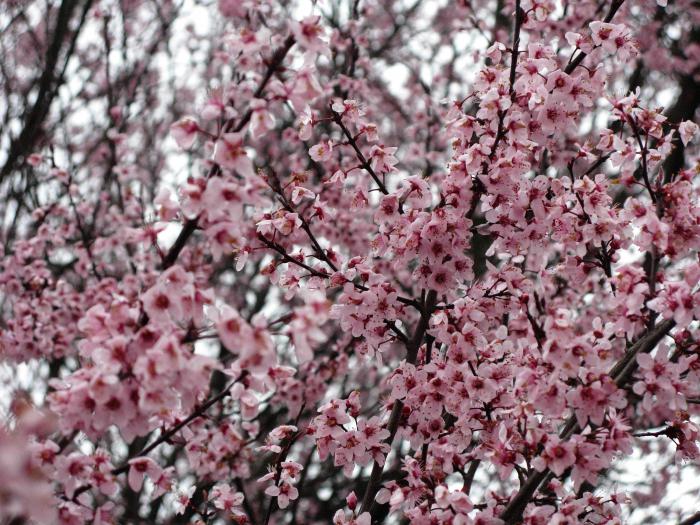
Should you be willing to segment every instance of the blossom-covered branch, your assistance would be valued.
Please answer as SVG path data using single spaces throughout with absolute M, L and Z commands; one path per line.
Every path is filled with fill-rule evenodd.
M 700 442 L 700 139 L 698 130 L 700 42 L 698 2 L 653 0 L 479 0 L 452 2 L 429 0 L 221 0 L 206 2 L 171 0 L 11 0 L 0 3 L 0 256 L 0 467 L 0 521 L 16 524 L 194 523 L 376 525 L 386 523 L 486 525 L 695 523 Z

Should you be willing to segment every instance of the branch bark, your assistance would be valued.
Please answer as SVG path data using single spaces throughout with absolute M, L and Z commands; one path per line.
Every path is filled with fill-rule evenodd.
M 430 317 L 437 300 L 437 293 L 433 290 L 428 292 L 422 311 L 420 319 L 412 337 L 406 346 L 407 353 L 406 357 L 406 361 L 411 364 L 415 364 L 417 357 L 418 351 L 422 343 L 429 325 Z M 375 461 L 364 494 L 360 512 L 370 511 L 370 516 L 374 514 L 376 507 L 374 503 L 380 480 L 383 473 L 384 467 Z M 390 434 L 385 442 L 391 446 L 397 431 L 404 405 L 402 401 L 396 400 L 392 409 L 387 427 Z
M 47 51 L 46 60 L 43 71 L 38 81 L 38 91 L 34 104 L 27 114 L 22 130 L 17 138 L 12 140 L 6 162 L 0 171 L 0 183 L 17 167 L 20 160 L 31 152 L 38 140 L 42 125 L 49 111 L 63 77 L 63 73 L 57 75 L 57 65 L 69 33 L 69 25 L 74 13 L 81 2 L 77 0 L 64 0 L 59 9 L 53 33 L 53 39 Z M 83 11 L 80 25 L 74 33 L 64 60 L 66 64 L 70 58 L 74 45 L 87 13 L 94 0 L 86 0 L 83 4 Z

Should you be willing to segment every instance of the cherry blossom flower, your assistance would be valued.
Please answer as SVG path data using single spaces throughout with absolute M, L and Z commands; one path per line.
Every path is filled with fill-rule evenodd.
M 350 517 L 347 516 L 345 512 L 340 508 L 335 514 L 333 518 L 333 525 L 370 525 L 371 521 L 371 517 L 368 512 L 364 512 L 356 516 L 354 514 Z
M 174 504 L 175 509 L 175 513 L 179 515 L 184 513 L 190 504 L 191 499 L 194 494 L 196 487 L 192 485 L 191 487 L 180 489 L 177 494 Z
M 103 0 L 75 9 L 49 2 L 11 0 L 3 9 L 1 81 L 8 103 L 0 104 L 0 143 L 9 146 L 0 166 L 2 223 L 0 357 L 8 396 L 0 405 L 1 521 L 80 525 L 126 521 L 178 521 L 346 523 L 475 524 L 622 523 L 636 504 L 649 522 L 689 520 L 664 491 L 675 476 L 690 480 L 677 491 L 695 490 L 689 472 L 700 457 L 700 190 L 697 181 L 697 72 L 700 55 L 692 22 L 700 12 L 692 1 L 623 3 L 580 0 L 563 9 L 555 0 L 440 2 L 346 2 L 348 9 L 299 0 L 226 0 L 180 3 Z M 605 473 L 614 472 L 619 491 L 606 490 Z M 628 476 L 633 465 L 648 475 Z
M 275 119 L 272 113 L 268 109 L 267 104 L 264 100 L 256 99 L 251 102 L 251 107 L 253 110 L 250 127 L 252 138 L 259 138 L 269 131 L 274 128 L 275 123 Z
M 324 162 L 328 161 L 331 157 L 333 149 L 333 144 L 331 141 L 327 140 L 311 147 L 309 151 L 310 156 L 314 161 L 319 162 Z
M 555 474 L 559 476 L 569 467 L 575 463 L 576 459 L 574 452 L 574 448 L 573 444 L 559 441 L 557 438 L 550 438 L 545 445 L 544 453 L 536 458 L 534 464 L 535 468 L 541 471 L 546 467 L 552 470 Z
M 128 481 L 131 489 L 138 492 L 140 490 L 146 475 L 153 481 L 157 481 L 161 477 L 162 469 L 151 459 L 147 457 L 141 457 L 129 460 L 129 467 Z
M 684 146 L 687 146 L 690 141 L 694 138 L 698 130 L 698 126 L 695 122 L 689 121 L 683 121 L 679 126 L 679 130 L 681 139 Z
M 180 120 L 171 126 L 171 134 L 179 146 L 184 149 L 190 149 L 196 140 L 199 127 L 196 120 L 191 117 L 185 117 Z
M 245 177 L 254 177 L 254 169 L 252 160 L 248 156 L 243 144 L 243 136 L 239 133 L 225 133 L 216 145 L 214 160 L 223 167 L 235 171 Z
M 211 492 L 212 499 L 216 508 L 226 512 L 238 515 L 243 515 L 243 512 L 239 508 L 245 499 L 241 492 L 234 492 L 229 485 L 225 483 L 221 483 L 214 486 Z
M 327 43 L 324 39 L 324 29 L 320 23 L 320 17 L 316 16 L 310 16 L 299 22 L 292 22 L 291 29 L 300 45 L 306 50 L 321 53 L 326 53 L 328 48 Z

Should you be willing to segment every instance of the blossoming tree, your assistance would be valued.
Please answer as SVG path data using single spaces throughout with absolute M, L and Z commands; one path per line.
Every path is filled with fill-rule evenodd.
M 700 432 L 700 194 L 696 115 L 700 101 L 700 5 L 694 0 L 317 0 L 8 0 L 0 5 L 0 208 L 2 219 L 0 355 L 3 371 L 0 440 L 0 522 L 23 523 L 454 524 L 699 523 L 697 487 Z

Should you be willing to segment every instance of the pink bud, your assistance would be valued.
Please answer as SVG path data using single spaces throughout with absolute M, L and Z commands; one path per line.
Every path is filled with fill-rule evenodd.
M 357 505 L 358 501 L 358 500 L 354 491 L 353 491 L 346 497 L 346 501 L 350 510 L 354 511 Z

